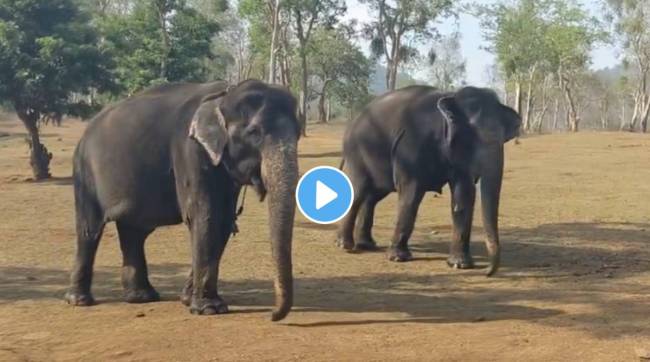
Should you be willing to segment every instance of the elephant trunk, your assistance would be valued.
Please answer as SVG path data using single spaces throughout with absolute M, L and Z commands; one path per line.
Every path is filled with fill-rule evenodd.
M 483 220 L 486 236 L 486 246 L 490 263 L 487 276 L 492 276 L 497 272 L 500 262 L 500 248 L 498 228 L 499 204 L 504 165 L 503 160 L 504 158 L 503 145 L 492 146 L 489 152 L 489 163 L 483 162 L 483 168 L 481 174 L 480 184 L 481 194 L 481 201 Z
M 292 247 L 292 237 L 295 209 L 294 197 L 298 175 L 297 144 L 296 136 L 288 136 L 277 138 L 267 137 L 262 153 L 262 177 L 267 190 L 270 236 L 273 262 L 275 269 L 274 287 L 276 298 L 275 307 L 272 313 L 272 321 L 279 321 L 286 317 L 293 305 Z

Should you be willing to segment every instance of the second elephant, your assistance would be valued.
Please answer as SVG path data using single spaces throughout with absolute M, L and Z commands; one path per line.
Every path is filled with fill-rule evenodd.
M 488 89 L 467 87 L 452 93 L 442 92 L 429 86 L 412 86 L 388 93 L 371 102 L 357 119 L 349 125 L 344 136 L 342 169 L 348 174 L 356 192 L 350 211 L 343 221 L 339 233 L 340 246 L 349 250 L 376 249 L 371 233 L 376 204 L 394 190 L 399 194 L 397 220 L 388 255 L 392 261 L 407 261 L 413 258 L 407 243 L 412 233 L 419 205 L 426 191 L 440 192 L 443 186 L 449 182 L 452 195 L 453 234 L 448 265 L 459 268 L 472 268 L 474 264 L 469 247 L 476 190 L 475 184 L 480 180 L 481 200 L 490 264 L 488 275 L 495 273 L 499 266 L 500 251 L 498 229 L 498 213 L 504 161 L 504 143 L 518 135 L 521 122 L 519 115 L 511 108 L 500 103 L 496 94 Z M 355 230 L 357 218 L 359 222 Z

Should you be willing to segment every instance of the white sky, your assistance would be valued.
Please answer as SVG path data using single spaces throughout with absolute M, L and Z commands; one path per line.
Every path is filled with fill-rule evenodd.
M 442 34 L 449 34 L 458 28 L 462 35 L 461 42 L 461 52 L 467 63 L 467 83 L 480 86 L 486 84 L 488 80 L 486 73 L 488 66 L 494 63 L 494 57 L 489 53 L 481 49 L 485 45 L 478 19 L 466 14 L 461 14 L 458 20 L 450 19 L 442 22 L 438 28 Z M 617 52 L 613 47 L 606 45 L 601 45 L 593 51 L 592 69 L 600 69 L 614 66 L 620 63 Z M 362 23 L 367 22 L 376 15 L 370 13 L 365 5 L 359 4 L 357 0 L 346 0 L 348 11 L 345 17 L 346 20 L 355 19 Z M 602 10 L 599 0 L 582 0 L 581 2 L 595 15 L 599 14 Z M 489 4 L 494 3 L 498 0 L 475 0 L 474 3 Z M 364 51 L 368 53 L 368 43 L 363 40 L 360 44 Z M 423 45 L 423 49 L 428 48 Z

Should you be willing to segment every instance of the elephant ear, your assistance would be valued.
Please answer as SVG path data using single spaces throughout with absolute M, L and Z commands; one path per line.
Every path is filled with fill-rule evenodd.
M 206 151 L 212 163 L 216 166 L 220 163 L 224 149 L 228 141 L 228 135 L 226 127 L 226 121 L 220 108 L 221 99 L 227 92 L 221 92 L 214 94 L 208 95 L 203 98 L 198 108 L 195 112 L 189 127 L 189 137 L 197 141 Z
M 448 147 L 451 149 L 460 131 L 461 123 L 467 123 L 465 114 L 461 110 L 453 96 L 447 96 L 439 99 L 437 103 L 437 107 L 446 120 L 445 135 L 445 139 Z
M 501 120 L 504 128 L 504 143 L 520 135 L 520 129 L 522 122 L 521 118 L 517 112 L 511 108 L 503 105 L 504 111 L 503 109 L 504 114 Z

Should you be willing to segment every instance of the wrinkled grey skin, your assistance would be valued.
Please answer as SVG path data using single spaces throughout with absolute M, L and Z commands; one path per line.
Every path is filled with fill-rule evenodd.
M 393 191 L 399 192 L 398 217 L 388 254 L 391 261 L 407 261 L 413 259 L 407 244 L 412 232 L 420 203 L 426 191 L 440 192 L 443 186 L 449 182 L 452 193 L 453 234 L 448 265 L 458 268 L 472 268 L 474 264 L 469 245 L 476 190 L 475 184 L 480 180 L 483 215 L 487 238 L 486 243 L 490 259 L 489 275 L 495 274 L 499 266 L 498 212 L 504 160 L 503 145 L 518 134 L 521 120 L 515 111 L 501 103 L 492 90 L 467 87 L 453 93 L 445 93 L 428 86 L 412 86 L 389 93 L 371 102 L 360 116 L 348 126 L 343 143 L 343 170 L 349 175 L 355 190 L 355 198 L 350 211 L 342 223 L 339 232 L 339 245 L 348 250 L 371 250 L 377 248 L 371 232 L 376 204 Z
M 184 222 L 190 231 L 192 248 L 192 270 L 180 299 L 196 314 L 215 314 L 228 312 L 227 306 L 218 294 L 217 283 L 220 259 L 234 226 L 237 195 L 242 185 L 252 184 L 262 198 L 268 191 L 270 237 L 275 270 L 276 305 L 271 320 L 282 320 L 292 308 L 293 290 L 291 248 L 294 211 L 294 194 L 298 173 L 297 155 L 298 125 L 295 114 L 295 99 L 288 91 L 256 81 L 246 81 L 228 91 L 226 82 L 199 84 L 169 84 L 150 89 L 104 110 L 90 123 L 74 154 L 74 184 L 76 209 L 77 251 L 75 264 L 66 298 L 70 304 L 84 306 L 94 304 L 91 289 L 94 258 L 105 224 L 112 221 L 116 223 L 123 255 L 122 280 L 126 302 L 139 303 L 159 300 L 159 295 L 149 282 L 144 251 L 144 240 L 156 227 Z

